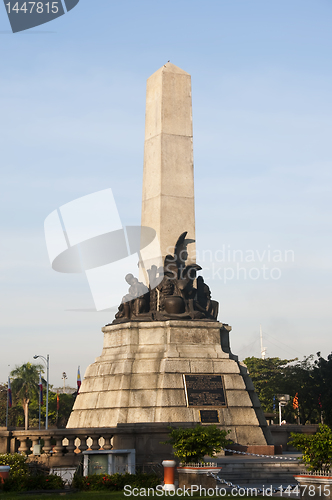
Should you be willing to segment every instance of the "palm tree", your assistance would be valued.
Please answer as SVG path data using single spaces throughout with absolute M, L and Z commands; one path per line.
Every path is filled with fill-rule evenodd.
M 28 408 L 31 397 L 38 396 L 39 373 L 43 371 L 43 365 L 38 364 L 34 364 L 27 362 L 21 366 L 17 366 L 11 373 L 11 377 L 13 377 L 12 383 L 11 385 L 13 393 L 20 399 L 21 399 L 24 412 L 25 422 L 25 430 L 29 429 L 28 428 Z

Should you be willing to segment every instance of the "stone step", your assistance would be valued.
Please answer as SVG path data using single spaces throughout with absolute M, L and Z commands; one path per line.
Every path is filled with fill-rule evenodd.
M 280 464 L 272 465 L 274 464 L 247 465 L 248 464 L 238 465 L 223 465 L 219 464 L 223 469 L 230 470 L 245 470 L 260 469 L 264 466 L 264 470 L 298 470 L 299 468 L 303 468 L 303 466 L 301 465 Z
M 261 469 L 263 468 L 257 469 L 246 469 L 230 470 L 222 468 L 222 472 L 225 474 L 234 475 L 238 475 L 258 473 L 270 474 L 277 475 L 284 474 L 288 475 L 291 474 L 297 474 L 305 470 L 303 469 L 275 469 L 267 468 Z
M 258 482 L 267 483 L 293 484 L 295 480 L 293 476 L 304 472 L 305 470 L 302 464 L 292 463 L 255 463 L 248 462 L 242 463 L 220 464 L 222 468 L 219 474 L 219 477 L 234 484 L 246 483 L 251 484 Z
M 294 475 L 284 476 L 278 476 L 260 477 L 254 476 L 256 477 L 243 477 L 245 476 L 238 477 L 228 478 L 219 473 L 219 477 L 235 485 L 240 484 L 259 484 L 263 485 L 274 484 L 296 484 L 294 477 Z M 217 483 L 220 484 L 222 483 Z
M 251 460 L 241 461 L 242 462 L 234 461 L 230 461 L 220 460 L 216 462 L 219 464 L 223 464 L 224 466 L 247 467 L 252 467 L 264 465 L 265 466 L 277 467 L 294 466 L 296 467 L 302 464 L 300 463 L 302 462 L 295 460 L 275 459 L 273 460 L 267 459 L 266 461 L 262 460 L 262 461 Z
M 278 478 L 285 477 L 292 477 L 298 474 L 268 474 L 260 473 L 262 474 L 256 473 L 251 474 L 233 475 L 224 474 L 220 471 L 219 476 L 228 481 L 238 480 L 246 478 L 250 478 L 254 479 L 255 478 L 260 479 L 265 478 L 273 480 Z

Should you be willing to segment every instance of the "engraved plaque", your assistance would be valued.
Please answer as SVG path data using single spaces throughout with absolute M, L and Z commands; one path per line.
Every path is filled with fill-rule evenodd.
M 226 402 L 223 381 L 221 375 L 209 374 L 183 374 L 187 405 L 188 406 L 226 406 Z
M 200 415 L 200 419 L 201 423 L 220 423 L 218 410 L 199 410 Z

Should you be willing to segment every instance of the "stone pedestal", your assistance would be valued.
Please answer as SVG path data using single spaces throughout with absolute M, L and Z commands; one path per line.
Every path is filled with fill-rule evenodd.
M 177 469 L 179 481 L 179 488 L 190 488 L 194 492 L 198 492 L 201 490 L 198 488 L 209 488 L 216 489 L 217 484 L 216 478 L 207 474 L 213 473 L 216 477 L 221 470 L 220 467 L 203 466 L 199 467 L 185 466 L 183 467 L 178 467 Z
M 272 444 L 272 439 L 257 397 L 246 369 L 229 350 L 229 326 L 216 321 L 181 321 L 171 320 L 160 322 L 133 322 L 107 326 L 102 329 L 104 333 L 104 347 L 101 355 L 87 370 L 67 426 L 69 428 L 114 427 L 120 424 L 153 425 L 157 423 L 192 424 L 200 422 L 200 409 L 218 409 L 220 427 L 231 430 L 230 439 L 242 445 L 261 445 Z M 226 399 L 226 406 L 210 407 L 187 406 L 183 374 L 216 374 L 222 376 Z
M 321 498 L 332 499 L 332 476 L 298 475 L 293 478 L 298 482 L 300 491 L 300 497 L 306 500 L 310 500 L 313 498 Z

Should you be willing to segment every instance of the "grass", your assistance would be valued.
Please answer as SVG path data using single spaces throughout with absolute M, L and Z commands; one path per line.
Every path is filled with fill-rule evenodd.
M 66 498 L 69 500 L 111 500 L 123 500 L 126 498 L 122 492 L 94 491 L 96 492 L 92 492 L 64 493 L 60 494 L 50 493 L 32 494 L 21 492 L 23 493 L 0 493 L 0 500 L 23 500 L 25 499 L 30 500 L 40 500 L 44 499 L 51 500 L 58 500 L 61 498 Z
M 133 500 L 136 498 L 145 498 L 143 497 L 126 497 L 122 491 L 116 492 L 97 491 L 95 492 L 86 492 L 54 494 L 50 493 L 37 494 L 19 493 L 0 493 L 0 500 L 40 500 L 44 499 L 51 500 L 58 500 L 63 497 L 68 498 L 68 500 L 122 500 L 129 499 Z M 198 497 L 198 495 L 194 495 L 194 498 L 204 498 L 207 500 L 220 500 L 228 497 L 214 496 Z M 183 499 L 183 496 L 173 496 L 167 495 L 167 497 L 160 497 L 156 496 L 150 498 L 165 498 L 165 500 L 176 499 Z M 249 497 L 245 496 L 233 497 L 234 498 L 254 498 L 258 500 L 267 499 L 262 496 Z

